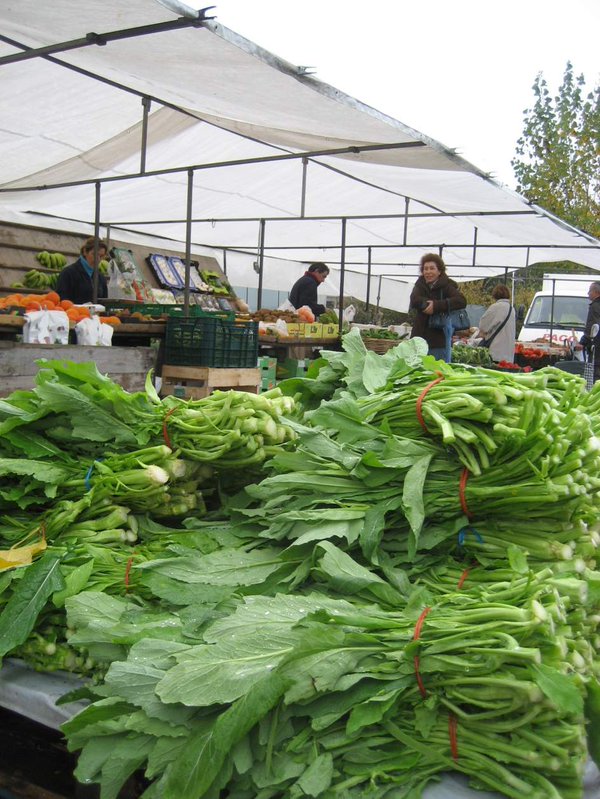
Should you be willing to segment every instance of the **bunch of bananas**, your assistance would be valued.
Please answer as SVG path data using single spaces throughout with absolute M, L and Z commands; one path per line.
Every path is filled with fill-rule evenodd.
M 43 267 L 55 270 L 60 270 L 66 265 L 67 259 L 62 253 L 50 253 L 47 251 L 41 251 L 36 256 L 37 259 Z
M 46 290 L 55 288 L 58 280 L 58 275 L 39 272 L 38 270 L 30 270 L 23 278 L 23 283 L 25 287 L 32 289 L 37 289 Z

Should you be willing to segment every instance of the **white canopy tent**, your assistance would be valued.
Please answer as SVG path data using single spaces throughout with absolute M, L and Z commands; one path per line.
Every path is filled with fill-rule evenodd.
M 323 83 L 174 0 L 93 0 L 76 6 L 71 0 L 57 0 L 44 6 L 33 0 L 6 0 L 0 7 L 0 219 L 55 225 L 59 229 L 89 225 L 129 241 L 157 235 L 185 245 L 186 252 L 207 252 L 225 262 L 232 283 L 287 290 L 309 261 L 326 261 L 333 269 L 331 281 L 341 292 L 374 302 L 378 293 L 384 306 L 405 310 L 420 256 L 427 251 L 441 252 L 452 276 L 459 280 L 495 275 L 539 261 L 571 260 L 600 270 L 600 242 L 558 220 L 497 183 L 444 146 Z

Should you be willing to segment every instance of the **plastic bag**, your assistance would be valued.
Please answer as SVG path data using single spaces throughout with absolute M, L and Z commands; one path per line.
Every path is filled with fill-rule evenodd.
M 68 344 L 69 332 L 69 319 L 64 311 L 51 310 L 42 310 L 25 313 L 25 323 L 23 329 L 23 343 L 42 344 Z
M 111 346 L 112 342 L 113 328 L 109 325 L 100 322 L 99 317 L 92 317 L 81 320 L 75 327 L 75 331 L 78 345 L 98 346 Z
M 289 334 L 287 324 L 284 320 L 279 319 L 275 322 L 259 322 L 259 334 L 284 338 L 288 338 Z
M 286 299 L 278 306 L 277 310 L 283 311 L 287 311 L 296 312 L 296 309 L 289 300 L 290 299 Z

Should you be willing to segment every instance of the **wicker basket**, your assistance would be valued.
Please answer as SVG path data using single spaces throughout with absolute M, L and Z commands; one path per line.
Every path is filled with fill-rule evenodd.
M 393 347 L 400 343 L 400 339 L 389 339 L 367 338 L 363 338 L 363 342 L 367 350 L 373 351 L 379 354 L 383 354 Z

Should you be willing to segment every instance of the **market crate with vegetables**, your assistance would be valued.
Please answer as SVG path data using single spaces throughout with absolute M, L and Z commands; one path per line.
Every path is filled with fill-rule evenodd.
M 37 388 L 8 399 L 0 407 L 3 563 L 0 653 L 21 656 L 40 669 L 67 668 L 95 678 L 84 690 L 91 704 L 63 726 L 71 750 L 81 750 L 77 778 L 102 784 L 103 797 L 113 797 L 131 772 L 142 769 L 148 781 L 145 799 L 255 799 L 420 797 L 427 784 L 449 771 L 465 774 L 473 786 L 516 799 L 580 798 L 586 758 L 600 759 L 600 712 L 597 651 L 600 604 L 598 497 L 600 486 L 600 388 L 587 392 L 582 378 L 550 368 L 522 374 L 436 362 L 420 339 L 402 342 L 382 356 L 366 350 L 357 330 L 344 337 L 344 352 L 326 352 L 309 373 L 260 396 L 224 392 L 196 402 L 157 398 L 150 384 L 146 393 L 129 395 L 91 369 L 51 363 L 39 376 Z

